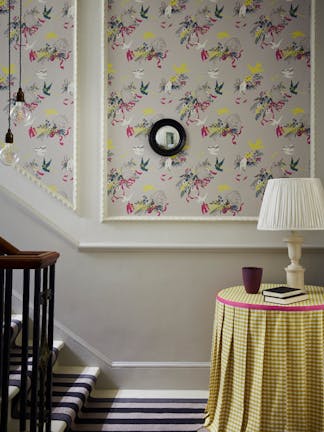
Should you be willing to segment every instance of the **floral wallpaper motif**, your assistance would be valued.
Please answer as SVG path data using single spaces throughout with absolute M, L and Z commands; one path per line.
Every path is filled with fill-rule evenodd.
M 74 95 L 75 54 L 74 47 L 75 17 L 75 0 L 41 1 L 32 0 L 23 3 L 22 24 L 22 87 L 25 94 L 26 105 L 31 114 L 31 119 L 24 123 L 12 124 L 15 148 L 19 156 L 18 170 L 34 181 L 70 207 L 75 207 L 74 186 L 74 143 L 75 137 L 74 122 L 75 118 Z M 19 1 L 11 0 L 11 16 L 10 31 L 8 31 L 8 0 L 0 2 L 0 47 L 1 51 L 0 70 L 0 93 L 2 112 L 0 119 L 0 129 L 4 135 L 0 138 L 0 146 L 4 145 L 4 136 L 7 130 L 8 94 L 9 73 L 8 66 L 8 33 L 10 38 L 11 48 L 11 63 L 12 107 L 14 104 L 19 81 Z
M 107 218 L 159 217 L 210 218 L 225 217 L 236 218 L 257 216 L 267 180 L 274 177 L 310 176 L 310 0 L 193 0 L 120 1 L 106 0 L 106 34 L 108 66 L 106 79 L 108 84 L 107 111 Z M 162 118 L 172 118 L 183 124 L 187 135 L 187 142 L 182 152 L 172 157 L 162 157 L 152 151 L 148 141 L 148 134 L 153 123 Z M 57 139 L 64 140 L 67 130 L 63 129 Z

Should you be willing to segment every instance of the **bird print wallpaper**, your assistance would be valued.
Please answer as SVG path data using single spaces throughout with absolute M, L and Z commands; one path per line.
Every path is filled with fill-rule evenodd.
M 106 84 L 106 116 L 107 139 L 105 143 L 104 219 L 221 219 L 243 220 L 257 217 L 267 181 L 271 178 L 286 177 L 306 177 L 310 175 L 311 144 L 310 139 L 310 70 L 311 64 L 310 41 L 310 0 L 120 0 L 105 1 Z M 171 157 L 162 156 L 154 152 L 149 144 L 148 135 L 153 124 L 164 117 L 179 121 L 185 130 L 187 138 L 185 146 L 181 152 Z
M 75 15 L 76 3 L 72 0 L 57 0 L 47 1 L 36 0 L 22 1 L 21 28 L 21 41 L 20 37 L 20 1 L 14 0 L 10 1 L 10 27 L 8 22 L 9 14 L 9 1 L 0 1 L 0 97 L 1 102 L 0 131 L 0 147 L 4 147 L 5 135 L 8 128 L 9 80 L 11 85 L 11 107 L 15 106 L 16 95 L 19 85 L 19 55 L 21 43 L 21 80 L 25 98 L 25 106 L 28 112 L 26 117 L 12 116 L 11 127 L 14 138 L 14 147 L 19 159 L 16 169 L 68 206 L 75 208 L 75 171 L 74 167 L 75 149 L 75 67 Z M 9 75 L 9 56 L 8 37 L 10 41 L 11 62 Z

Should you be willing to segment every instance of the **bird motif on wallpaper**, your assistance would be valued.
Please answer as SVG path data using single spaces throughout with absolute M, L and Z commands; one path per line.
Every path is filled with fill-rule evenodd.
M 146 84 L 145 85 L 143 81 L 142 80 L 140 88 L 140 92 L 145 95 L 148 95 L 148 88 L 150 83 L 149 82 Z
M 47 146 L 42 146 L 38 147 L 35 147 L 34 150 L 37 156 L 44 157 L 45 154 L 47 149 Z
M 291 3 L 289 13 L 291 17 L 296 18 L 297 18 L 297 11 L 299 6 L 298 5 L 294 7 Z
M 47 5 L 44 5 L 43 14 L 43 16 L 44 18 L 49 20 L 50 19 L 51 19 L 50 13 L 51 14 L 53 7 L 51 7 L 47 9 L 46 6 Z
M 144 73 L 144 69 L 137 69 L 133 71 L 133 73 L 136 79 L 141 79 L 143 77 Z
M 134 147 L 133 145 L 133 150 L 135 154 L 135 155 L 140 156 L 143 154 L 145 149 L 144 150 L 144 145 L 135 145 Z
M 222 14 L 224 7 L 225 6 L 218 7 L 218 6 L 216 3 L 215 14 L 216 18 L 221 19 L 223 18 Z
M 224 157 L 222 160 L 217 159 L 219 158 L 218 157 L 216 158 L 215 167 L 216 171 L 218 171 L 222 172 L 223 170 L 223 166 L 225 159 Z
M 219 68 L 216 68 L 212 69 L 208 69 L 208 74 L 210 78 L 214 78 L 213 79 L 218 77 L 220 70 L 219 72 Z
M 147 159 L 145 162 L 143 158 L 141 158 L 141 161 L 140 166 L 141 170 L 146 171 L 147 173 L 148 169 L 148 166 L 150 159 Z
M 168 18 L 170 18 L 172 13 L 172 6 L 169 4 L 165 9 L 164 15 Z
M 45 160 L 45 158 L 43 158 L 42 166 L 42 170 L 49 173 L 50 172 L 50 168 L 49 170 L 52 160 L 52 159 L 48 161 Z
M 298 94 L 297 89 L 297 88 L 299 84 L 299 82 L 295 83 L 292 82 L 294 81 L 291 81 L 290 86 L 290 92 L 295 95 L 297 95 Z
M 294 73 L 294 68 L 292 67 L 288 67 L 284 69 L 283 68 L 281 72 L 284 77 L 289 79 L 293 77 Z
M 224 85 L 224 82 L 220 83 L 219 84 L 217 80 L 216 82 L 215 87 L 215 93 L 219 95 L 222 95 L 223 94 L 222 90 Z
M 295 148 L 294 144 L 287 144 L 283 147 L 283 151 L 286 155 L 291 156 L 294 152 Z
M 211 155 L 217 155 L 219 153 L 220 147 L 219 145 L 210 145 L 209 147 L 208 145 L 208 150 Z
M 144 7 L 142 4 L 140 12 L 140 16 L 144 19 L 147 19 L 148 17 L 148 13 L 150 6 L 148 6 L 148 7 L 144 9 Z
M 47 69 L 43 69 L 39 70 L 37 73 L 36 71 L 36 76 L 41 80 L 45 80 L 47 76 Z
M 47 86 L 45 81 L 44 80 L 43 89 L 43 93 L 48 96 L 52 95 L 50 94 L 50 90 L 52 86 L 52 83 L 51 83 L 48 85 Z
M 239 10 L 239 17 L 245 17 L 246 15 L 246 13 L 247 9 L 245 4 L 243 3 Z

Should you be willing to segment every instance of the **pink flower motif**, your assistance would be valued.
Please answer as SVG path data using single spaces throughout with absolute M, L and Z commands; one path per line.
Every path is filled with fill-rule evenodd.
M 36 60 L 37 56 L 37 55 L 36 51 L 32 50 L 31 50 L 29 54 L 29 58 L 31 62 L 35 60 Z
M 208 136 L 209 132 L 209 130 L 207 126 L 203 126 L 201 129 L 201 133 L 202 137 L 204 137 Z
M 132 203 L 128 202 L 126 207 L 127 213 L 128 214 L 129 214 L 133 213 L 134 209 L 134 207 Z
M 128 61 L 130 61 L 134 58 L 134 54 L 132 50 L 128 50 L 126 54 L 126 57 Z
M 130 126 L 128 126 L 126 131 L 127 137 L 129 137 L 133 136 L 134 132 L 134 128 Z
M 283 54 L 282 50 L 278 49 L 277 51 L 276 49 L 276 60 L 281 60 L 283 58 Z
M 29 130 L 29 137 L 31 138 L 36 136 L 37 134 L 36 129 L 32 127 L 30 127 Z
M 204 61 L 208 59 L 209 55 L 207 50 L 203 49 L 201 52 L 201 57 L 202 61 Z
M 202 214 L 207 214 L 209 211 L 209 207 L 207 203 L 203 202 L 201 206 L 201 210 Z
M 278 137 L 282 136 L 284 131 L 282 126 L 278 125 L 276 129 L 276 136 Z

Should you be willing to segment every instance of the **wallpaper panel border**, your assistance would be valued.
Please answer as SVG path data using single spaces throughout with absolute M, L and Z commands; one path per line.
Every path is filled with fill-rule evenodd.
M 78 105 L 78 73 L 77 69 L 78 63 L 78 58 L 77 54 L 78 50 L 78 0 L 71 0 L 71 4 L 74 9 L 73 24 L 73 47 L 72 45 L 73 53 L 73 105 L 73 124 L 71 125 L 73 129 L 73 143 L 71 155 L 73 159 L 73 167 L 71 172 L 73 177 L 72 196 L 72 200 L 68 199 L 62 194 L 54 190 L 48 185 L 43 182 L 25 168 L 18 162 L 14 167 L 14 169 L 40 188 L 67 207 L 76 212 L 78 211 L 78 177 L 79 171 L 78 169 L 79 159 L 78 113 L 79 108 Z
M 215 222 L 219 221 L 240 222 L 249 222 L 258 220 L 258 216 L 180 216 L 128 216 L 130 215 L 114 216 L 110 215 L 107 190 L 107 179 L 108 173 L 107 152 L 108 128 L 110 127 L 107 115 L 108 81 L 108 66 L 109 58 L 108 53 L 107 30 L 107 9 L 105 6 L 107 0 L 103 0 L 101 5 L 102 11 L 101 34 L 101 49 L 102 53 L 101 76 L 101 82 L 103 87 L 101 103 L 101 112 L 102 128 L 101 135 L 102 139 L 101 154 L 101 160 L 102 164 L 101 169 L 102 173 L 101 190 L 101 211 L 100 218 L 101 222 L 128 222 L 133 221 L 158 222 L 203 222 Z M 315 52 L 315 43 L 316 7 L 316 0 L 310 0 L 310 13 L 309 17 L 310 23 L 310 44 L 311 56 L 310 63 L 311 65 L 309 74 L 311 83 L 310 86 L 310 126 L 309 165 L 309 177 L 316 177 L 315 168 L 316 145 L 315 140 L 315 62 L 316 55 Z

